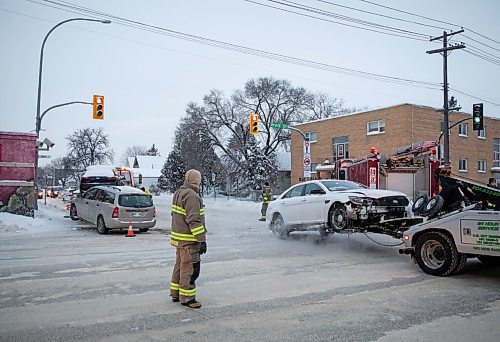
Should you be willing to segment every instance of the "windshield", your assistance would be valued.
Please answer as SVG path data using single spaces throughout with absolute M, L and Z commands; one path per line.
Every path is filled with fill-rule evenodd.
M 153 204 L 151 197 L 145 194 L 144 195 L 140 194 L 130 194 L 128 195 L 120 195 L 118 201 L 120 206 L 127 207 L 141 208 L 148 207 L 152 206 Z
M 342 191 L 349 190 L 362 189 L 366 189 L 367 187 L 361 184 L 350 181 L 340 180 L 325 180 L 320 182 L 330 191 Z

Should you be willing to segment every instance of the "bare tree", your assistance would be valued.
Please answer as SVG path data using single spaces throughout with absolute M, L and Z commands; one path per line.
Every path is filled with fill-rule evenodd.
M 102 128 L 97 129 L 89 128 L 79 129 L 72 134 L 66 137 L 68 142 L 69 158 L 73 167 L 83 172 L 88 166 L 109 163 L 113 163 L 113 151 L 109 147 L 109 140 L 107 135 Z
M 53 160 L 47 165 L 46 165 L 44 169 L 47 174 L 52 176 L 55 181 L 56 185 L 61 185 L 65 187 L 68 181 L 74 178 L 74 171 L 71 167 L 71 162 L 70 164 L 68 157 L 62 158 L 57 158 Z
M 225 97 L 221 91 L 215 90 L 210 91 L 203 99 L 203 104 L 189 103 L 186 110 L 186 117 L 178 128 L 182 133 L 182 140 L 175 143 L 181 146 L 181 154 L 185 160 L 195 160 L 201 151 L 193 148 L 193 142 L 202 141 L 203 145 L 213 150 L 224 167 L 224 171 L 230 178 L 239 180 L 241 184 L 248 183 L 244 175 L 251 175 L 253 180 L 266 179 L 271 180 L 271 171 L 275 169 L 275 152 L 282 148 L 288 149 L 290 140 L 290 130 L 272 128 L 271 124 L 275 122 L 292 125 L 296 123 L 342 114 L 351 111 L 343 106 L 343 101 L 336 98 L 332 99 L 325 94 L 314 94 L 301 87 L 295 87 L 288 81 L 266 77 L 249 80 L 243 90 L 238 90 L 230 97 Z M 259 135 L 251 135 L 249 131 L 249 113 L 255 113 L 260 116 Z
M 131 147 L 127 147 L 127 148 L 121 158 L 120 162 L 122 165 L 126 165 L 129 157 L 134 157 L 138 155 L 147 155 L 148 151 L 147 147 L 141 146 L 133 146 Z

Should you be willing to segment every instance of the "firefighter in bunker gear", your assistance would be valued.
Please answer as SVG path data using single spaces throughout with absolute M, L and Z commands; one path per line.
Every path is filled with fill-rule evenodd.
M 176 248 L 176 261 L 173 270 L 170 286 L 170 295 L 174 302 L 181 302 L 182 304 L 191 308 L 197 308 L 201 307 L 201 303 L 196 300 L 196 287 L 195 282 L 200 273 L 200 255 L 206 253 L 206 233 L 203 201 L 199 195 L 199 190 L 201 182 L 201 175 L 199 171 L 192 169 L 185 174 L 185 182 L 175 193 L 173 197 L 172 210 L 171 244 Z
M 265 221 L 266 219 L 266 214 L 268 205 L 270 202 L 272 195 L 272 191 L 270 187 L 269 182 L 265 182 L 264 185 L 262 196 L 262 201 L 263 199 L 261 210 L 261 217 L 258 221 Z

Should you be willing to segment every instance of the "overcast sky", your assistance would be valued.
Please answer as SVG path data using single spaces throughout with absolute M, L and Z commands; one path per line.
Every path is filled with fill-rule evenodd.
M 428 36 L 441 36 L 444 29 L 458 30 L 464 25 L 466 33 L 453 36 L 453 43 L 466 42 L 467 49 L 453 51 L 448 58 L 449 81 L 451 87 L 481 100 L 450 90 L 466 112 L 471 112 L 473 103 L 484 102 L 485 115 L 500 118 L 500 2 L 451 0 L 438 1 L 340 0 L 321 1 L 313 0 L 276 1 L 256 0 L 251 2 L 240 0 L 142 0 L 91 0 L 85 1 L 69 0 L 71 4 L 165 29 L 337 67 L 434 84 L 442 83 L 442 58 L 439 54 L 429 55 L 425 51 L 440 48 L 441 42 L 429 42 Z M 73 101 L 91 102 L 93 94 L 105 95 L 105 121 L 92 120 L 92 108 L 88 105 L 67 106 L 50 111 L 43 120 L 41 138 L 47 137 L 57 144 L 49 154 L 54 158 L 63 156 L 67 153 L 65 137 L 79 128 L 102 127 L 109 136 L 117 164 L 126 148 L 135 145 L 151 146 L 153 142 L 165 158 L 172 148 L 174 131 L 189 102 L 200 102 L 210 89 L 220 89 L 228 96 L 252 78 L 270 76 L 291 81 L 293 85 L 344 99 L 347 106 L 377 108 L 403 103 L 442 107 L 444 97 L 438 85 L 427 88 L 374 80 L 369 77 L 350 76 L 331 70 L 323 70 L 232 51 L 152 32 L 123 25 L 114 19 L 110 25 L 80 21 L 65 24 L 55 30 L 48 39 L 44 52 L 41 111 L 58 104 Z M 62 20 L 86 16 L 62 10 L 61 6 L 42 0 L 0 0 L 0 131 L 30 132 L 35 128 L 37 89 L 40 48 L 44 37 L 53 26 Z M 389 31 L 396 34 L 409 35 L 417 40 L 368 31 L 386 29 L 352 21 L 362 20 L 412 32 Z M 262 6 L 257 3 L 302 13 L 301 15 Z M 493 59 L 493 63 L 472 55 L 465 50 Z M 309 11 L 296 9 L 297 4 L 309 6 Z M 318 14 L 315 9 L 327 11 L 328 16 Z M 338 15 L 349 16 L 349 21 L 339 19 Z M 365 29 L 349 27 L 344 24 L 360 26 Z M 426 20 L 420 15 L 440 21 Z M 332 4 L 353 7 L 347 9 Z M 413 24 L 398 19 L 417 22 Z

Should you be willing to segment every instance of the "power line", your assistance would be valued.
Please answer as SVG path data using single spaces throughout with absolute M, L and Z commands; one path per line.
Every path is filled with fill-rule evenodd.
M 112 19 L 119 24 L 151 32 L 197 43 L 261 57 L 317 69 L 330 71 L 347 75 L 360 77 L 392 83 L 402 84 L 436 90 L 441 86 L 440 83 L 420 81 L 405 78 L 390 76 L 335 66 L 325 63 L 317 62 L 275 53 L 220 41 L 168 29 L 116 16 L 75 5 L 63 1 L 59 1 L 42 0 L 42 1 L 72 9 L 67 11 L 80 14 L 84 13 L 93 16 L 101 17 Z M 31 2 L 46 5 L 37 1 L 27 0 Z M 61 9 L 59 7 L 54 8 Z
M 402 13 L 412 16 L 436 22 L 466 29 L 471 32 L 483 38 L 496 43 L 500 45 L 500 41 L 495 40 L 477 32 L 467 27 L 460 25 L 440 20 L 413 13 L 388 6 L 382 5 L 371 1 L 365 0 L 359 0 L 359 1 L 383 8 Z M 491 47 L 485 44 L 483 44 L 486 46 Z
M 422 26 L 439 29 L 445 30 L 449 30 L 449 28 L 445 28 L 438 26 L 426 24 L 419 22 L 404 19 L 391 16 L 373 12 L 364 10 L 358 8 L 337 4 L 339 3 L 334 3 L 330 1 L 320 0 L 316 0 L 316 1 L 327 4 L 356 11 L 369 14 L 378 16 L 390 19 L 409 23 Z
M 266 7 L 315 19 L 330 22 L 341 25 L 355 28 L 373 32 L 395 36 L 403 38 L 425 41 L 427 40 L 428 35 L 412 31 L 400 29 L 395 27 L 388 26 L 366 21 L 351 17 L 341 15 L 309 6 L 303 5 L 291 1 L 281 0 L 283 1 L 267 0 L 266 1 L 288 7 L 308 12 L 330 17 L 344 21 L 357 24 L 362 26 L 359 26 L 326 19 L 290 10 L 280 7 L 265 4 L 252 0 L 243 0 L 243 1 Z M 364 25 L 372 28 L 362 27 Z
M 389 26 L 382 25 L 336 14 L 336 13 L 326 11 L 287 0 L 283 0 L 279 1 L 275 0 L 266 0 L 269 2 L 275 3 L 286 6 L 323 15 L 341 19 L 372 27 L 376 27 L 385 30 L 396 32 L 401 31 L 404 35 L 385 32 L 337 22 L 289 10 L 274 6 L 268 5 L 252 0 L 242 0 L 250 3 L 279 10 L 323 21 L 333 22 L 334 23 L 365 30 L 410 39 L 426 41 L 426 40 L 410 36 L 408 35 L 419 35 L 423 37 L 427 35 L 416 32 L 400 29 Z M 476 51 L 473 53 L 467 52 L 470 54 L 496 65 L 495 60 L 496 56 L 482 50 L 477 49 L 481 51 Z M 317 1 L 339 7 L 346 8 L 376 15 L 381 15 L 376 13 L 357 9 L 352 7 L 336 4 L 329 1 L 321 0 L 317 0 Z M 463 36 L 491 48 L 500 51 L 486 44 L 480 42 L 467 36 Z M 389 17 L 392 18 L 397 19 L 399 18 Z
M 455 88 L 451 87 L 449 87 L 449 89 L 468 97 L 488 103 L 492 105 L 500 107 L 500 104 L 482 98 L 474 95 L 468 94 L 470 93 L 463 92 Z

